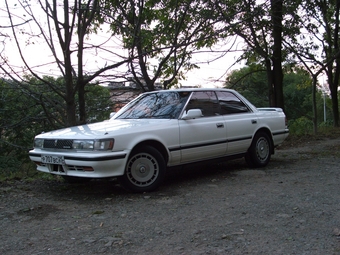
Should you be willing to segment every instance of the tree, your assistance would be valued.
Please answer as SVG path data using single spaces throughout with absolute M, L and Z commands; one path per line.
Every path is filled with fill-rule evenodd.
M 0 146 L 0 154 L 9 160 L 12 159 L 27 161 L 27 150 L 31 147 L 34 136 L 44 131 L 60 128 L 64 126 L 63 120 L 66 115 L 66 106 L 60 95 L 53 90 L 44 82 L 34 77 L 25 77 L 25 81 L 19 87 L 16 81 L 0 79 L 0 84 Z M 86 110 L 90 120 L 97 121 L 101 121 L 108 119 L 112 104 L 110 98 L 110 94 L 108 88 L 94 84 L 89 84 L 86 89 Z M 42 78 L 55 86 L 54 87 L 61 91 L 65 89 L 63 77 L 55 78 L 46 76 Z M 29 86 L 29 90 L 24 88 Z M 0 156 L 0 162 L 2 161 Z
M 299 1 L 290 2 L 283 5 L 283 1 L 279 0 L 263 1 L 245 0 L 247 1 L 231 1 L 223 1 L 223 5 L 217 4 L 217 8 L 220 14 L 224 17 L 226 29 L 231 32 L 227 34 L 236 34 L 243 40 L 246 46 L 243 54 L 240 59 L 247 59 L 247 64 L 256 63 L 260 63 L 265 67 L 267 75 L 267 89 L 270 100 L 270 105 L 284 108 L 283 88 L 282 84 L 283 80 L 282 67 L 282 63 L 286 57 L 286 52 L 282 50 L 282 38 L 286 36 L 294 36 L 296 29 L 292 24 L 295 24 L 295 17 L 294 12 L 299 4 Z
M 140 0 L 131 0 L 123 1 L 111 0 L 112 9 L 108 15 L 112 22 L 111 28 L 116 33 L 123 37 L 124 46 L 128 51 L 130 60 L 129 67 L 134 79 L 143 91 L 154 90 L 156 81 L 161 79 L 163 88 L 166 89 L 175 84 L 184 77 L 184 72 L 197 67 L 191 60 L 192 55 L 203 47 L 211 46 L 217 40 L 218 34 L 215 30 L 219 20 L 215 14 L 213 6 L 210 1 L 197 1 L 189 0 L 185 1 L 171 0 L 166 2 L 159 0 L 152 1 Z
M 270 101 L 267 93 L 263 93 L 267 88 L 267 83 L 266 70 L 262 65 L 251 64 L 240 69 L 232 71 L 226 78 L 225 87 L 235 89 L 243 95 L 249 100 L 257 107 L 266 107 L 270 106 Z
M 36 102 L 32 100 L 25 90 L 15 87 L 13 81 L 1 79 L 0 82 L 0 130 L 0 172 L 17 171 L 20 166 L 18 163 L 28 162 L 27 151 L 32 145 L 33 138 L 37 133 L 41 133 L 44 127 L 37 125 L 37 121 L 40 121 L 40 114 L 42 111 L 41 107 L 36 108 Z M 45 125 L 44 121 L 40 122 Z M 10 163 L 15 161 L 15 164 Z
M 313 118 L 312 103 L 312 79 L 308 72 L 301 67 L 289 68 L 289 66 L 285 66 L 283 70 L 284 72 L 283 89 L 285 100 L 286 109 L 285 114 L 289 120 L 295 120 L 302 117 L 312 120 Z M 234 70 L 227 78 L 226 83 L 226 87 L 235 89 L 240 92 L 251 102 L 258 107 L 266 107 L 270 104 L 268 95 L 263 93 L 267 85 L 266 76 L 266 71 L 264 66 L 252 64 L 252 65 L 244 67 L 238 70 Z M 318 99 L 320 99 L 319 95 Z
M 300 67 L 289 68 L 289 66 L 286 66 L 284 74 L 284 92 L 287 118 L 290 120 L 295 120 L 304 117 L 310 120 L 314 120 L 314 102 L 313 79 L 309 72 L 305 70 L 302 66 Z
M 1 96 L 0 105 L 1 116 L 0 117 L 0 131 L 1 155 L 8 155 L 15 152 L 17 155 L 20 150 L 27 150 L 32 144 L 32 140 L 35 134 L 42 132 L 44 127 L 42 125 L 46 124 L 46 116 L 41 120 L 41 114 L 44 110 L 39 106 L 38 108 L 36 102 L 27 93 L 25 89 L 15 86 L 15 82 L 8 80 L 4 80 L 2 79 L 0 83 L 1 84 L 0 89 Z M 37 121 L 41 123 L 41 125 L 37 125 Z M 37 89 L 41 89 L 38 85 Z
M 314 44 L 314 48 L 319 46 L 322 51 L 321 55 L 325 58 L 321 62 L 314 59 L 313 63 L 318 65 L 320 71 L 324 69 L 328 79 L 328 83 L 332 101 L 333 120 L 334 126 L 339 127 L 338 89 L 340 76 L 340 50 L 339 39 L 340 35 L 339 26 L 340 24 L 339 19 L 340 1 L 330 1 L 308 0 L 306 2 L 304 10 L 308 18 L 308 22 L 306 28 L 314 37 L 319 45 Z M 319 35 L 320 27 L 322 32 L 321 37 L 317 36 Z M 312 7 L 314 11 L 311 10 Z
M 48 85 L 66 104 L 65 126 L 70 126 L 86 122 L 86 117 L 85 88 L 88 84 L 108 71 L 119 67 L 128 62 L 128 58 L 124 58 L 108 47 L 110 36 L 97 42 L 89 39 L 90 34 L 94 35 L 99 29 L 103 22 L 101 10 L 102 6 L 99 0 L 74 1 L 72 6 L 68 0 L 59 1 L 57 0 L 47 1 L 39 0 L 37 5 L 20 1 L 14 4 L 22 8 L 10 8 L 8 0 L 5 1 L 9 24 L 11 28 L 11 35 L 22 62 L 24 71 L 43 83 Z M 2 53 L 1 56 L 3 63 L 0 68 L 6 76 L 20 84 L 24 76 L 19 70 L 14 68 L 15 65 L 11 63 L 9 58 Z M 48 80 L 47 81 L 41 73 L 42 68 L 56 73 L 56 76 L 63 75 L 65 89 L 61 90 Z M 45 50 L 49 51 L 49 54 L 44 52 L 44 56 L 48 55 L 52 58 L 41 58 L 37 65 L 32 64 L 32 59 L 28 58 L 29 49 L 39 44 Z M 22 18 L 20 11 L 25 13 L 26 21 L 31 20 L 30 26 L 20 27 L 17 26 L 17 17 Z M 112 56 L 109 64 L 102 59 L 103 54 L 109 59 L 108 54 Z M 94 63 L 92 59 L 102 63 L 97 63 L 94 71 Z M 92 63 L 91 67 L 87 63 L 87 61 Z M 21 40 L 23 36 L 27 40 Z M 89 68 L 86 71 L 84 67 Z M 84 57 L 86 52 L 87 58 Z M 29 94 L 29 86 L 27 90 Z
M 273 65 L 272 72 L 272 84 L 274 93 L 274 105 L 275 105 L 284 109 L 283 85 L 283 78 L 282 63 L 283 59 L 282 54 L 282 47 L 283 15 L 283 0 L 271 0 L 271 14 L 272 36 L 273 40 L 272 59 L 272 67 Z
M 319 76 L 325 72 L 327 77 L 332 101 L 333 122 L 335 126 L 339 126 L 338 93 L 338 87 L 340 71 L 340 52 L 338 40 L 339 38 L 339 2 L 329 1 L 307 0 L 302 2 L 301 8 L 297 13 L 301 22 L 301 32 L 299 37 L 294 37 L 286 38 L 284 43 L 289 50 L 295 57 L 295 62 L 303 66 L 309 72 L 313 79 L 313 107 L 314 115 L 313 119 L 314 127 L 314 133 L 317 133 L 317 89 Z

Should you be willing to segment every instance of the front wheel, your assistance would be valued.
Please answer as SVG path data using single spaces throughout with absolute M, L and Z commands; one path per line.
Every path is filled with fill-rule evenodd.
M 267 165 L 270 160 L 271 156 L 272 148 L 272 144 L 270 139 L 268 135 L 264 132 L 260 132 L 255 135 L 251 145 L 247 152 L 245 157 L 247 164 L 251 167 L 263 167 Z
M 118 178 L 122 186 L 127 189 L 134 192 L 145 192 L 152 191 L 159 187 L 164 179 L 166 170 L 166 164 L 164 158 L 160 152 L 153 147 L 149 146 L 145 146 L 138 149 L 132 153 L 127 162 L 125 170 L 125 174 Z

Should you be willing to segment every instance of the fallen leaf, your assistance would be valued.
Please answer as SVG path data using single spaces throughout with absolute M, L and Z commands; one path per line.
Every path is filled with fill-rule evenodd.
M 335 228 L 333 231 L 333 234 L 336 236 L 340 236 L 340 229 L 339 228 Z
M 104 212 L 105 211 L 97 210 L 99 211 L 95 211 L 91 214 L 103 214 Z

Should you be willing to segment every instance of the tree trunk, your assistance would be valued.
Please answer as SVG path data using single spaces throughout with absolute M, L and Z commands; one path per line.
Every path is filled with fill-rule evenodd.
M 317 119 L 317 111 L 316 96 L 317 80 L 317 76 L 313 75 L 312 93 L 312 99 L 313 117 L 313 132 L 315 136 L 317 133 L 317 128 L 318 124 Z
M 71 71 L 71 62 L 69 58 L 70 57 L 65 57 L 65 76 L 66 96 L 65 94 L 66 102 L 66 108 L 67 120 L 66 125 L 68 126 L 72 126 L 76 125 L 76 105 L 74 96 L 75 94 L 73 80 L 73 76 Z M 65 55 L 70 56 L 69 54 L 65 54 Z
M 271 67 L 271 63 L 270 59 L 266 59 L 265 63 L 266 63 L 267 82 L 268 88 L 268 95 L 269 105 L 270 107 L 274 107 L 275 105 L 275 97 L 273 85 L 273 73 Z
M 335 127 L 339 127 L 339 119 L 338 98 L 338 90 L 340 74 L 340 57 L 335 58 L 335 64 L 334 79 L 335 80 L 330 83 L 329 83 L 332 100 L 333 123 Z M 340 4 L 340 0 L 336 1 L 336 8 L 335 17 L 336 23 L 335 21 L 334 38 L 334 52 L 339 52 L 339 20 Z
M 284 109 L 283 86 L 282 58 L 282 20 L 283 12 L 282 14 L 283 0 L 271 0 L 272 15 L 273 33 L 272 32 L 274 42 L 273 49 L 272 63 L 273 65 L 273 79 L 275 99 L 275 106 Z
M 64 0 L 64 16 L 65 20 L 63 26 L 64 24 L 64 44 L 62 41 L 61 43 L 64 54 L 65 70 L 65 76 L 66 96 L 65 94 L 66 102 L 66 109 L 67 119 L 66 126 L 76 126 L 76 110 L 75 97 L 74 99 L 75 93 L 73 79 L 72 69 L 71 54 L 70 46 L 72 35 L 70 32 L 69 18 L 68 13 L 68 1 Z M 56 4 L 56 1 L 53 3 Z
M 332 107 L 333 119 L 333 123 L 334 127 L 339 127 L 339 117 L 338 100 L 338 83 L 332 83 L 332 86 L 330 82 L 329 86 L 331 94 Z
M 77 55 L 78 65 L 78 69 L 77 73 L 78 76 L 76 89 L 78 93 L 78 98 L 79 116 L 79 120 L 78 124 L 85 124 L 86 122 L 85 91 L 85 87 L 83 71 L 83 61 L 84 37 L 86 32 L 85 19 L 83 16 L 84 15 L 84 11 L 82 8 L 81 2 L 79 2 L 78 7 L 78 26 L 77 30 L 78 36 L 78 50 Z

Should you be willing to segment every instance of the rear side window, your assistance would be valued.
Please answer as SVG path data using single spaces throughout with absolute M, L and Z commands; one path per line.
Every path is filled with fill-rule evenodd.
M 219 115 L 219 106 L 218 101 L 216 95 L 213 91 L 201 91 L 197 92 L 194 92 L 186 108 L 186 110 L 195 109 L 199 109 L 201 110 L 204 117 L 214 116 Z
M 222 115 L 240 113 L 244 113 L 249 112 L 249 110 L 247 106 L 237 97 L 232 93 L 227 91 L 216 91 L 220 106 L 220 112 Z

